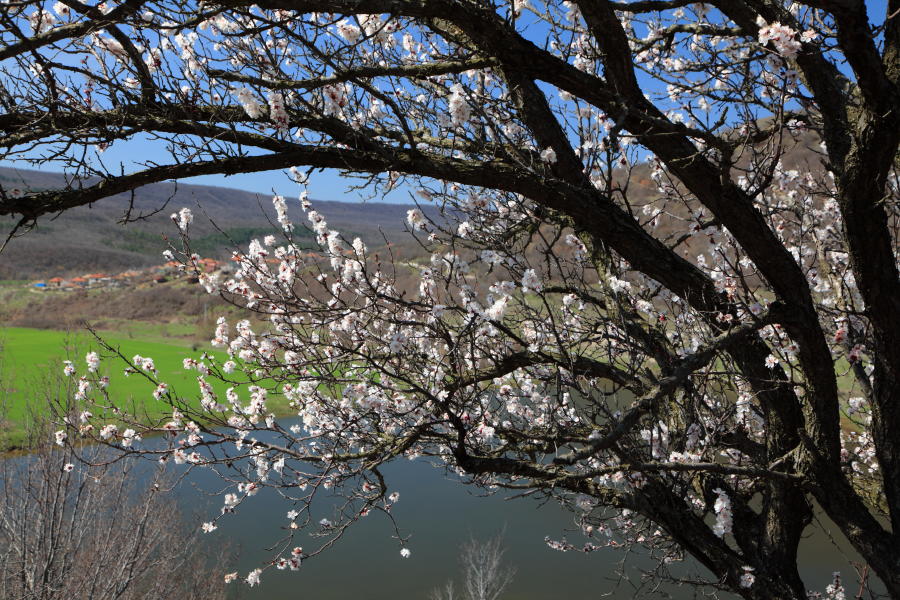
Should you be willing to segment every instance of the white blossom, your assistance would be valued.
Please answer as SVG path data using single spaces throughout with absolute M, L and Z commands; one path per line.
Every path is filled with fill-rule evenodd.
M 426 222 L 425 217 L 423 213 L 420 209 L 411 209 L 407 211 L 407 221 L 410 226 L 415 230 L 420 230 L 424 229 Z
M 260 119 L 264 114 L 263 106 L 257 99 L 251 90 L 247 88 L 242 88 L 234 92 L 239 102 L 248 116 L 252 119 Z
M 263 569 L 258 568 L 249 572 L 245 580 L 248 585 L 252 587 L 260 583 L 260 577 Z
M 717 536 L 722 537 L 727 534 L 731 533 L 733 520 L 731 509 L 731 501 L 725 491 L 717 487 L 714 491 L 717 495 L 714 505 L 714 511 L 716 518 L 715 523 L 713 527 L 713 531 Z
M 540 157 L 544 162 L 552 164 L 557 162 L 557 156 L 555 151 L 552 147 L 548 147 L 540 152 Z
M 275 124 L 277 129 L 284 132 L 288 131 L 289 117 L 285 107 L 284 98 L 280 92 L 273 92 L 268 93 L 269 113 L 270 117 Z
M 178 212 L 171 215 L 171 219 L 175 221 L 181 231 L 186 232 L 189 226 L 193 221 L 193 215 L 191 210 L 185 207 L 179 210 Z
M 344 38 L 349 44 L 355 44 L 359 39 L 362 33 L 359 27 L 353 23 L 350 19 L 344 19 L 337 24 L 337 30 L 340 36 Z
M 802 46 L 800 42 L 796 39 L 797 32 L 789 27 L 778 22 L 775 22 L 760 28 L 758 36 L 760 44 L 765 45 L 771 42 L 779 54 L 786 58 L 792 58 L 797 55 Z
M 88 371 L 92 373 L 96 373 L 98 368 L 100 365 L 100 355 L 95 352 L 88 352 L 84 359 L 87 364 Z
M 521 282 L 522 287 L 524 292 L 531 292 L 538 293 L 542 291 L 543 285 L 539 277 L 534 269 L 527 269 L 524 273 Z
M 451 88 L 451 94 L 448 100 L 448 108 L 453 126 L 462 126 L 470 120 L 472 111 L 465 96 L 464 90 L 460 84 L 454 84 Z
M 739 584 L 741 588 L 750 588 L 755 581 L 755 577 L 753 574 L 754 568 L 747 566 L 743 566 L 743 574 L 741 575 Z

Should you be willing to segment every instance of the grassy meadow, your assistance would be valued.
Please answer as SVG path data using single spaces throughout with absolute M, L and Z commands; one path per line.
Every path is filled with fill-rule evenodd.
M 79 374 L 86 374 L 85 354 L 93 349 L 101 354 L 100 374 L 110 376 L 109 394 L 115 405 L 151 417 L 170 413 L 171 409 L 164 403 L 153 399 L 153 384 L 140 375 L 123 376 L 125 362 L 103 349 L 99 342 L 86 330 L 67 331 L 13 327 L 0 328 L 0 448 L 11 448 L 21 445 L 28 422 L 36 414 L 46 414 L 50 407 L 49 397 L 70 397 L 74 392 L 74 380 L 63 377 L 63 360 L 72 360 Z M 168 383 L 172 391 L 193 406 L 200 406 L 196 371 L 184 370 L 182 362 L 185 357 L 199 358 L 205 351 L 224 361 L 225 354 L 201 347 L 194 350 L 188 341 L 176 339 L 169 343 L 154 341 L 164 336 L 152 323 L 135 324 L 123 334 L 103 331 L 99 333 L 108 344 L 130 358 L 136 354 L 153 358 L 158 372 L 157 379 Z M 269 405 L 277 413 L 284 414 L 286 406 L 273 396 Z M 220 396 L 224 395 L 225 386 L 210 378 L 210 382 Z
M 49 407 L 48 397 L 72 398 L 74 382 L 63 377 L 63 360 L 72 360 L 81 375 L 86 371 L 85 354 L 92 349 L 101 352 L 101 374 L 108 375 L 112 381 L 109 391 L 116 406 L 148 414 L 145 420 L 172 411 L 167 405 L 152 398 L 154 385 L 139 375 L 123 376 L 125 364 L 117 357 L 111 356 L 84 327 L 84 321 L 89 321 L 105 341 L 129 358 L 136 354 L 152 357 L 158 370 L 157 379 L 168 383 L 171 391 L 193 406 L 200 405 L 196 371 L 183 370 L 182 360 L 187 357 L 199 358 L 205 351 L 224 361 L 223 353 L 213 351 L 208 342 L 215 327 L 215 317 L 222 315 L 232 322 L 245 315 L 238 309 L 201 293 L 196 287 L 177 281 L 145 289 L 87 290 L 77 293 L 41 293 L 31 289 L 26 281 L 0 281 L 0 450 L 21 445 L 32 414 L 47 414 Z M 840 392 L 844 401 L 861 393 L 846 361 L 842 359 L 835 364 Z M 285 401 L 272 394 L 268 404 L 276 416 L 290 414 Z M 210 378 L 210 382 L 221 399 L 226 387 Z M 845 416 L 843 424 L 847 430 L 859 428 Z

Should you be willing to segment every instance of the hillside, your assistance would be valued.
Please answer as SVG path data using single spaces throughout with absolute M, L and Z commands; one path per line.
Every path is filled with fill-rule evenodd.
M 191 230 L 194 250 L 205 256 L 224 258 L 230 254 L 230 239 L 239 244 L 273 232 L 274 213 L 270 196 L 220 187 L 167 183 L 143 186 L 135 191 L 132 215 L 146 214 L 148 218 L 125 225 L 119 223 L 132 200 L 129 194 L 119 194 L 84 207 L 75 208 L 53 218 L 42 219 L 33 231 L 12 241 L 0 256 L 0 279 L 29 279 L 71 275 L 93 271 L 113 272 L 161 263 L 161 252 L 167 247 L 163 236 L 171 236 L 177 232 L 168 215 L 183 206 L 190 207 L 196 215 Z M 403 233 L 407 205 L 379 203 L 356 203 L 314 200 L 315 208 L 326 216 L 330 226 L 349 236 L 360 236 L 372 247 L 384 245 L 384 236 L 402 242 L 407 238 Z M 65 181 L 62 174 L 0 167 L 0 185 L 7 189 L 17 187 L 30 190 L 63 188 Z M 296 202 L 291 204 L 291 216 L 296 223 L 306 220 Z M 4 220 L 2 232 L 4 237 L 14 224 L 13 220 Z M 216 226 L 228 235 L 220 234 L 204 213 L 213 217 Z M 298 232 L 299 236 L 312 240 L 307 231 Z
M 195 217 L 191 230 L 194 251 L 213 258 L 227 258 L 234 244 L 244 245 L 252 238 L 272 233 L 274 217 L 270 195 L 219 187 L 168 183 L 143 186 L 134 192 L 133 214 L 149 214 L 146 219 L 125 225 L 119 224 L 131 200 L 130 194 L 119 194 L 87 206 L 72 209 L 54 218 L 43 218 L 35 230 L 13 241 L 0 256 L 0 279 L 32 279 L 92 272 L 114 272 L 158 264 L 166 245 L 163 236 L 176 234 L 176 230 L 168 215 L 185 205 L 193 209 Z M 345 202 L 314 200 L 316 210 L 325 215 L 330 225 L 348 237 L 359 236 L 373 249 L 383 246 L 386 238 L 395 244 L 394 256 L 402 260 L 409 260 L 421 254 L 421 250 L 404 231 L 406 212 L 411 206 L 401 204 Z M 33 190 L 62 188 L 66 182 L 62 174 L 0 167 L 0 185 L 8 189 L 16 187 Z M 780 158 L 785 168 L 820 174 L 822 167 L 817 138 L 808 132 Z M 628 189 L 629 203 L 638 206 L 657 196 L 647 163 L 639 163 L 630 168 Z M 700 207 L 669 206 L 674 218 L 664 216 L 653 234 L 665 241 L 671 241 L 681 235 L 684 219 Z M 289 204 L 293 221 L 305 224 L 304 216 L 295 201 Z M 15 221 L 0 221 L 0 234 L 5 235 Z M 702 247 L 682 248 L 688 256 L 704 251 Z M 217 226 L 228 235 L 220 234 L 203 213 L 213 217 Z M 297 235 L 311 240 L 310 232 L 298 230 Z M 741 159 L 737 164 L 744 168 L 747 159 Z

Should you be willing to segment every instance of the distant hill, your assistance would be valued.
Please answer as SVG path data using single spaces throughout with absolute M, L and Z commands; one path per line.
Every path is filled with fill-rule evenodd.
M 149 213 L 166 206 L 159 213 L 139 222 L 122 225 L 118 223 L 129 205 L 130 194 L 121 194 L 96 202 L 91 206 L 72 209 L 55 218 L 44 217 L 35 230 L 13 241 L 0 256 L 0 279 L 29 279 L 143 267 L 160 263 L 162 251 L 166 246 L 161 236 L 178 234 L 168 215 L 184 206 L 191 207 L 195 214 L 191 235 L 195 251 L 205 256 L 224 258 L 230 254 L 228 239 L 217 231 L 202 212 L 212 216 L 217 226 L 238 244 L 246 244 L 251 238 L 263 236 L 274 231 L 269 219 L 275 220 L 270 195 L 218 187 L 168 183 L 143 186 L 134 192 L 134 214 Z M 360 236 L 372 250 L 383 246 L 386 238 L 396 245 L 391 250 L 401 261 L 421 256 L 422 250 L 404 231 L 407 205 L 380 203 L 355 203 L 314 200 L 315 209 L 325 215 L 331 227 L 349 237 Z M 780 158 L 785 168 L 818 174 L 822 172 L 822 159 L 815 134 L 807 133 Z M 34 190 L 62 188 L 65 182 L 62 174 L 0 167 L 0 185 Z M 658 196 L 647 163 L 639 163 L 629 170 L 629 201 L 637 206 Z M 682 235 L 684 219 L 696 208 L 670 206 L 669 211 L 678 213 L 674 218 L 664 217 L 653 234 L 665 241 L 671 241 Z M 307 224 L 295 198 L 289 205 L 291 217 L 299 226 Z M 680 249 L 687 257 L 705 250 L 703 244 L 685 245 Z M 0 235 L 5 236 L 15 221 L 0 221 Z M 745 167 L 746 159 L 741 159 L 737 166 Z
M 112 272 L 162 263 L 161 253 L 167 246 L 162 236 L 177 236 L 177 230 L 168 216 L 182 207 L 190 207 L 196 215 L 191 230 L 193 249 L 204 256 L 223 258 L 230 254 L 229 238 L 239 244 L 246 244 L 250 239 L 276 232 L 270 223 L 275 221 L 270 195 L 219 187 L 168 183 L 146 185 L 134 191 L 132 215 L 157 213 L 143 220 L 123 225 L 119 223 L 132 200 L 131 194 L 121 194 L 107 198 L 90 205 L 69 210 L 56 217 L 49 216 L 42 219 L 34 230 L 12 241 L 0 256 L 0 279 L 27 279 L 70 275 L 95 271 Z M 408 205 L 379 203 L 355 203 L 313 200 L 314 208 L 325 215 L 330 226 L 349 237 L 359 236 L 372 248 L 384 245 L 385 237 L 402 244 L 410 239 L 403 233 Z M 18 187 L 29 190 L 58 189 L 66 185 L 63 174 L 0 167 L 0 183 L 6 188 Z M 296 225 L 307 225 L 304 215 L 295 198 L 289 205 L 289 214 Z M 9 219 L 1 222 L 4 239 L 15 222 Z M 297 236 L 312 241 L 312 235 L 298 229 Z M 214 227 L 203 213 L 208 215 L 216 222 Z M 217 231 L 216 226 L 228 235 Z

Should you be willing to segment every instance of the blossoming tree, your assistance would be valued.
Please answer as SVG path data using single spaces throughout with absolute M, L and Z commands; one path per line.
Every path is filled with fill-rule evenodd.
M 239 509 L 262 487 L 276 487 L 294 506 L 278 558 L 246 577 L 255 584 L 268 568 L 294 568 L 334 542 L 355 521 L 396 501 L 380 465 L 401 456 L 437 461 L 471 484 L 552 497 L 570 506 L 586 538 L 581 551 L 607 545 L 644 545 L 660 558 L 658 575 L 687 553 L 703 566 L 705 583 L 750 598 L 806 598 L 808 586 L 797 572 L 798 545 L 819 505 L 895 599 L 900 597 L 900 293 L 897 153 L 900 127 L 900 3 L 853 0 L 578 1 L 496 0 L 221 0 L 129 0 L 99 4 L 6 0 L 2 17 L 0 139 L 4 158 L 65 165 L 71 185 L 61 190 L 0 190 L 0 211 L 25 228 L 41 217 L 156 181 L 196 175 L 288 169 L 302 187 L 313 170 L 328 167 L 360 178 L 373 194 L 406 185 L 424 206 L 409 211 L 409 228 L 427 258 L 402 263 L 331 230 L 301 189 L 301 203 L 275 197 L 280 232 L 238 252 L 238 272 L 226 281 L 205 275 L 200 283 L 264 318 L 219 324 L 213 342 L 228 355 L 185 360 L 197 373 L 200 391 L 171 390 L 142 356 L 128 367 L 155 381 L 157 400 L 175 414 L 153 423 L 123 415 L 93 366 L 72 365 L 85 412 L 70 415 L 58 443 L 86 434 L 134 453 L 214 468 L 229 485 L 222 514 Z M 171 159 L 118 172 L 106 169 L 102 150 L 133 137 L 160 143 Z M 345 500 L 328 520 L 313 519 L 310 507 L 324 489 L 340 490 Z M 191 269 L 190 210 L 175 214 L 181 260 Z M 292 241 L 301 209 L 321 248 L 311 255 Z M 283 427 L 266 403 L 284 398 L 300 421 Z M 305 528 L 322 535 L 319 547 L 301 549 L 295 538 Z M 168 434 L 165 448 L 137 445 L 136 439 L 161 430 Z M 409 290 L 396 282 L 411 271 L 419 283 Z

